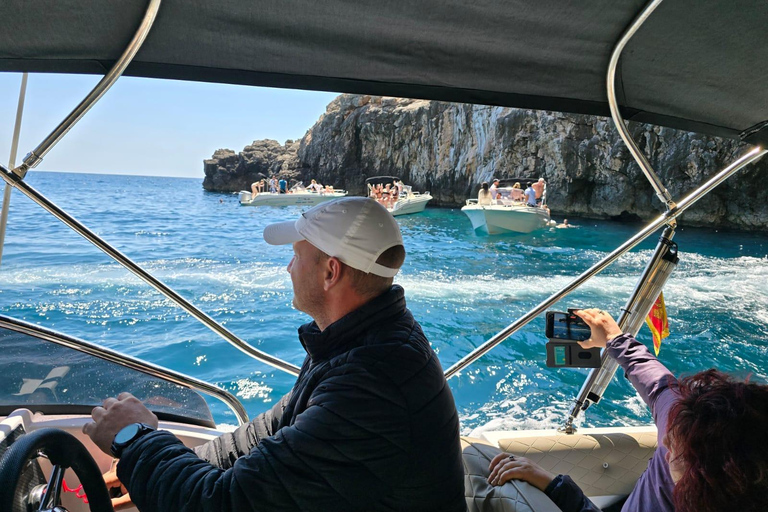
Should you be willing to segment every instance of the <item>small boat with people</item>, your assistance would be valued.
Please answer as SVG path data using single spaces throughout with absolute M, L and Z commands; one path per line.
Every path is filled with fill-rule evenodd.
M 468 199 L 461 209 L 469 218 L 474 229 L 491 235 L 509 233 L 529 233 L 551 225 L 550 211 L 546 204 L 546 184 L 542 178 L 534 183 L 531 178 L 514 178 L 502 180 L 494 179 L 490 188 L 487 182 L 483 183 L 476 199 Z M 526 194 L 530 188 L 532 196 L 529 201 Z M 523 189 L 521 183 L 528 185 Z
M 304 187 L 302 182 L 298 182 L 289 189 L 283 191 L 279 189 L 267 191 L 259 190 L 258 182 L 252 186 L 252 191 L 240 191 L 239 196 L 240 204 L 244 206 L 313 206 L 322 202 L 346 196 L 348 191 L 340 189 L 336 189 L 329 185 L 323 186 L 319 184 L 313 179 L 309 187 Z
M 417 213 L 424 211 L 427 204 L 432 198 L 431 194 L 427 191 L 422 193 L 413 191 L 412 186 L 406 185 L 399 178 L 390 176 L 377 176 L 366 179 L 366 182 L 369 196 L 375 199 L 380 203 L 385 206 L 390 213 L 395 216 Z

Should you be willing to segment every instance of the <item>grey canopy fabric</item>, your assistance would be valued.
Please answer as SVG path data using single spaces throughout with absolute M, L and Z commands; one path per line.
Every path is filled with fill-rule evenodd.
M 163 0 L 157 22 L 126 75 L 420 98 L 607 115 L 605 75 L 612 47 L 646 2 L 635 0 L 207 0 Z M 625 118 L 757 142 L 768 142 L 768 129 L 758 130 L 768 119 L 768 37 L 768 2 L 741 0 L 665 0 L 627 46 L 619 66 L 619 100 Z M 105 73 L 129 42 L 141 19 L 148 0 L 3 0 L 0 4 L 0 71 L 30 72 Z

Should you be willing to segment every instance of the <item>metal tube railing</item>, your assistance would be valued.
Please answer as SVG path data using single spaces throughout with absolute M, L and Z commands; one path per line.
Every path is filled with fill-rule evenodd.
M 614 49 L 609 62 L 606 78 L 606 84 L 608 101 L 612 117 L 622 139 L 660 199 L 666 206 L 668 210 L 676 206 L 668 191 L 654 171 L 651 165 L 644 154 L 638 147 L 630 135 L 623 119 L 619 111 L 616 93 L 615 79 L 616 71 L 621 53 L 628 42 L 640 27 L 663 0 L 654 0 L 647 5 L 621 37 Z
M 214 332 L 248 355 L 265 363 L 295 376 L 299 374 L 299 368 L 276 357 L 272 356 L 253 347 L 238 337 L 162 282 L 105 241 L 26 183 L 17 175 L 0 165 L 0 174 L 6 182 L 12 185 L 33 201 L 130 271 L 138 277 L 171 300 Z
M 645 319 L 677 264 L 677 248 L 671 241 L 674 234 L 674 228 L 667 227 L 660 238 L 655 251 L 638 280 L 633 292 L 619 316 L 618 323 L 622 330 L 636 336 L 642 326 Z M 581 412 L 587 409 L 591 404 L 599 402 L 618 368 L 618 364 L 604 349 L 601 356 L 601 367 L 591 370 L 578 395 L 567 419 L 561 430 L 570 434 L 575 432 L 574 422 Z
M 28 169 L 35 167 L 58 141 L 70 130 L 111 87 L 123 73 L 141 47 L 153 24 L 162 0 L 150 0 L 143 19 L 137 31 L 122 55 L 109 71 L 92 90 L 58 126 L 32 151 L 27 155 L 21 165 L 13 170 L 19 176 L 24 177 Z
M 621 256 L 645 239 L 662 226 L 675 219 L 701 198 L 733 174 L 745 166 L 758 160 L 768 152 L 757 146 L 718 173 L 688 195 L 673 208 L 667 211 L 649 224 L 635 235 L 560 290 L 543 301 L 520 318 L 495 335 L 452 366 L 444 373 L 448 379 L 495 347 L 528 323 L 589 279 L 603 270 Z
M 15 165 L 20 133 L 28 77 L 28 73 L 23 73 L 22 78 L 18 102 L 10 155 L 9 160 L 9 168 L 13 168 Z M 12 187 L 8 184 L 5 185 L 2 207 L 0 214 L 0 264 L 2 261 L 2 257 L 4 245 L 7 222 L 11 197 Z
M 120 353 L 79 339 L 67 336 L 18 320 L 6 317 L 0 317 L 0 327 L 38 338 L 138 371 L 142 373 L 168 381 L 190 389 L 203 392 L 224 402 L 233 411 L 240 424 L 248 423 L 249 418 L 242 404 L 229 392 L 206 382 Z

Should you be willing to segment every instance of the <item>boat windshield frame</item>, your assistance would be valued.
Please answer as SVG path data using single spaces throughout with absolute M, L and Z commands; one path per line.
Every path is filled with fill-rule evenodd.
M 248 415 L 242 403 L 233 395 L 220 387 L 186 375 L 92 343 L 4 315 L 0 315 L 0 329 L 6 330 L 33 337 L 41 341 L 74 350 L 143 374 L 170 384 L 174 384 L 198 393 L 203 393 L 223 402 L 233 413 L 239 425 L 249 422 Z M 89 414 L 94 405 L 46 404 L 34 404 L 35 410 L 42 412 L 50 411 L 54 414 L 68 413 L 73 414 Z M 215 426 L 196 418 L 173 414 L 155 412 L 162 419 L 197 424 L 210 427 Z M 0 416 L 11 411 L 6 410 L 15 406 L 0 406 Z M 28 406 L 25 404 L 19 404 L 16 408 Z
M 542 302 L 449 368 L 445 373 L 447 378 L 457 375 L 462 369 L 485 354 L 550 307 L 607 267 L 646 238 L 665 226 L 674 228 L 675 219 L 726 179 L 743 167 L 759 159 L 768 151 L 756 146 L 677 203 L 662 193 L 663 186 L 650 168 L 638 162 L 651 184 L 664 200 L 667 210 L 612 252 L 557 292 Z M 187 311 L 205 325 L 250 356 L 295 375 L 299 374 L 297 367 L 261 352 L 250 346 L 140 267 L 52 203 L 23 181 L 24 174 L 0 165 L 0 176 L 11 186 L 15 187 L 36 203 L 51 213 L 68 226 Z M 173 378 L 181 380 L 189 384 L 194 381 L 202 388 L 211 385 L 121 354 L 101 347 L 91 346 L 90 350 L 103 355 L 107 353 L 121 364 L 141 370 L 149 368 L 159 369 L 173 374 Z M 626 42 L 648 17 L 660 0 L 652 0 L 641 12 L 633 25 L 623 34 L 617 45 L 619 55 Z M 615 68 L 608 67 L 607 77 L 609 89 L 615 98 Z M 382 176 L 365 179 L 368 184 L 375 179 L 392 180 L 400 178 Z M 616 123 L 624 123 L 620 116 L 613 116 Z M 618 61 L 618 56 L 611 61 L 614 67 Z M 629 147 L 634 158 L 638 157 Z

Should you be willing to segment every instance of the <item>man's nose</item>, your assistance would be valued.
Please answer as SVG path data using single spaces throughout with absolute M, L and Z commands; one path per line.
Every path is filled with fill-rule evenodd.
M 287 272 L 291 273 L 292 266 L 294 262 L 295 257 L 293 257 L 290 261 L 286 268 Z

